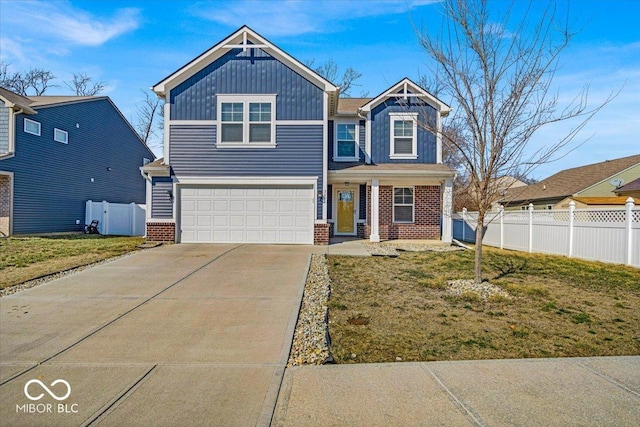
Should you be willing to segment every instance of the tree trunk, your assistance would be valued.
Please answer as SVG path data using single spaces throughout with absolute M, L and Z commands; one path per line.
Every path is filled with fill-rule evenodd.
M 482 241 L 484 234 L 484 212 L 479 212 L 478 217 L 476 229 L 476 238 L 474 271 L 474 281 L 478 284 L 482 283 Z

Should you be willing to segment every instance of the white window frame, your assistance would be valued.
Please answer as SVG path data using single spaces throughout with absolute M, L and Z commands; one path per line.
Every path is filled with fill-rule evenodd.
M 58 128 L 54 128 L 53 135 L 54 141 L 65 144 L 68 144 L 68 132 Z M 57 138 L 57 134 L 58 132 L 64 135 L 64 140 L 59 139 Z
M 392 191 L 392 209 L 393 223 L 404 224 L 411 224 L 415 223 L 415 207 L 416 201 L 415 186 L 394 186 Z M 409 204 L 395 204 L 395 189 L 411 188 L 412 192 L 412 221 L 396 221 L 395 214 L 395 206 L 409 206 Z
M 276 148 L 276 95 L 226 94 L 224 95 L 217 95 L 216 142 L 217 147 L 224 148 Z M 243 138 L 242 142 L 222 142 L 222 103 L 243 103 Z M 271 107 L 270 134 L 271 137 L 269 142 L 249 142 L 250 123 L 249 118 L 249 109 L 251 103 L 269 103 Z M 265 124 L 268 122 L 260 122 Z
M 24 132 L 30 134 L 38 136 L 41 136 L 41 123 L 31 119 L 25 118 L 24 121 Z M 36 134 L 36 132 L 29 131 L 27 128 L 27 123 L 34 124 L 38 126 L 38 130 Z
M 334 123 L 334 129 L 333 136 L 334 134 L 333 148 L 334 146 L 333 155 L 333 160 L 337 162 L 356 162 L 360 161 L 359 149 L 360 131 L 359 126 L 359 121 L 349 120 L 335 120 Z M 354 156 L 342 157 L 338 156 L 338 125 L 355 125 Z
M 398 113 L 389 113 L 390 127 L 390 159 L 418 159 L 417 150 L 417 127 L 418 113 L 404 112 Z M 412 154 L 395 154 L 395 145 L 394 126 L 396 121 L 412 121 Z

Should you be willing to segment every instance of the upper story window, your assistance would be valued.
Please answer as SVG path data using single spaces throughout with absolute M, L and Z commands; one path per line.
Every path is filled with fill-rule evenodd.
M 336 122 L 335 127 L 334 160 L 339 161 L 359 161 L 358 129 L 358 124 L 354 123 L 342 123 Z
M 395 159 L 417 159 L 417 125 L 418 113 L 390 113 L 390 158 Z
M 41 125 L 39 122 L 29 119 L 25 118 L 24 121 L 24 132 L 27 133 L 39 136 L 41 135 Z
M 56 128 L 54 128 L 54 141 L 66 144 L 68 143 L 68 134 L 66 131 Z
M 217 143 L 222 146 L 275 146 L 275 95 L 262 95 L 258 96 L 244 95 L 218 95 L 219 129 Z

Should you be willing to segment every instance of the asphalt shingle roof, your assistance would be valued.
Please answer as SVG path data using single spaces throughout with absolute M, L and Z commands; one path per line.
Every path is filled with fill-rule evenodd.
M 640 163 L 640 154 L 621 158 L 564 170 L 557 173 L 537 183 L 523 187 L 514 188 L 509 191 L 506 198 L 509 203 L 537 200 L 552 199 L 571 196 L 616 174 L 630 167 Z

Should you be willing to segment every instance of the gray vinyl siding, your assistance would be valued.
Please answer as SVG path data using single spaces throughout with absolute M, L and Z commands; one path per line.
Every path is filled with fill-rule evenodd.
M 5 107 L 0 104 L 0 155 L 9 152 L 9 108 Z
M 240 49 L 233 49 L 170 91 L 171 120 L 216 120 L 216 94 L 276 94 L 276 120 L 323 120 L 323 90 L 260 49 L 248 49 L 245 53 Z
M 192 176 L 282 176 L 300 176 L 318 178 L 318 189 L 322 188 L 323 127 L 319 125 L 276 125 L 276 148 L 216 148 L 216 125 L 171 125 L 170 130 L 170 160 L 173 172 L 178 178 Z M 322 203 L 318 200 L 317 207 L 318 219 L 322 214 Z
M 151 218 L 154 219 L 169 219 L 173 218 L 173 204 L 171 199 L 171 195 L 173 190 L 173 180 L 169 177 L 158 177 L 152 179 L 152 195 Z
M 13 229 L 15 234 L 77 231 L 83 228 L 86 200 L 100 201 L 104 200 L 114 203 L 145 203 L 145 182 L 139 170 L 144 158 L 153 158 L 152 154 L 144 145 L 108 99 L 101 98 L 97 100 L 37 108 L 37 115 L 30 117 L 41 123 L 41 136 L 24 133 L 24 113 L 15 117 L 15 157 L 0 160 L 0 170 L 14 172 Z M 68 145 L 53 141 L 54 127 L 68 132 Z M 80 226 L 74 223 L 80 219 Z
M 363 120 L 358 121 L 359 131 L 358 139 L 359 151 L 359 163 L 364 163 L 365 159 L 365 137 L 366 133 L 365 124 L 366 122 Z M 333 162 L 335 142 L 335 120 L 328 120 L 328 135 L 329 141 L 327 154 L 329 162 Z M 355 161 L 352 163 L 356 163 Z
M 373 164 L 382 163 L 436 163 L 437 159 L 437 145 L 436 136 L 432 133 L 425 130 L 418 126 L 417 135 L 417 152 L 418 158 L 414 160 L 390 159 L 390 124 L 389 113 L 394 112 L 415 112 L 419 113 L 418 120 L 423 123 L 427 123 L 425 115 L 429 115 L 429 122 L 435 122 L 436 116 L 436 110 L 420 101 L 410 100 L 410 105 L 406 106 L 398 104 L 396 100 L 391 99 L 373 108 L 371 115 L 371 139 L 372 151 L 371 156 Z

